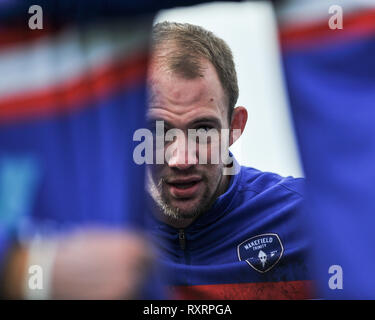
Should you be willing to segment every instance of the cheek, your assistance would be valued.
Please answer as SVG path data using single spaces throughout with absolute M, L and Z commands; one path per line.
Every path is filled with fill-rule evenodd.
M 211 166 L 216 166 L 220 165 L 221 161 L 220 144 L 218 140 L 217 139 L 213 139 L 208 143 L 203 143 L 201 144 L 197 143 L 196 148 L 196 153 L 200 164 L 207 164 Z M 210 171 L 214 171 L 216 169 L 210 169 Z
M 229 129 L 221 129 L 221 131 L 216 135 L 212 137 L 206 147 L 206 154 L 210 164 L 215 165 L 223 166 L 224 161 L 223 157 L 224 158 L 228 152 L 229 148 L 229 133 L 230 133 Z
M 155 181 L 153 182 L 158 183 L 161 178 L 162 178 L 163 172 L 163 165 L 152 165 L 149 167 L 151 178 Z
M 204 170 L 207 181 L 207 184 L 210 189 L 215 189 L 220 181 L 222 174 L 222 165 L 218 164 L 220 165 L 206 165 L 203 170 Z

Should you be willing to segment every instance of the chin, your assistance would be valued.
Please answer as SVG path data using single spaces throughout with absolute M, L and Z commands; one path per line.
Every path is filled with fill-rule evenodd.
M 183 203 L 179 202 L 179 203 L 174 202 L 172 205 L 176 210 L 177 212 L 178 210 L 179 215 L 190 216 L 194 216 L 196 212 L 200 210 L 199 202 L 197 203 L 196 201 L 192 201 L 189 203 Z
M 201 199 L 167 199 L 167 201 L 163 200 L 171 210 L 175 212 L 176 216 L 187 217 L 193 217 L 197 214 L 195 213 L 200 210 L 201 206 Z

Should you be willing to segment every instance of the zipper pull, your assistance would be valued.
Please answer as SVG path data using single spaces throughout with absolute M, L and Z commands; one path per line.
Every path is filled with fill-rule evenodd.
M 179 232 L 179 240 L 180 246 L 182 250 L 185 250 L 186 246 L 186 239 L 184 229 L 180 229 Z

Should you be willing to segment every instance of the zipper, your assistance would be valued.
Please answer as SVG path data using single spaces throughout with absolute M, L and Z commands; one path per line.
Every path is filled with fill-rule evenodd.
M 187 242 L 185 231 L 184 229 L 179 229 L 179 231 L 178 235 L 180 247 L 183 252 L 184 263 L 187 265 L 191 265 L 190 252 L 189 250 L 186 250 L 186 240 Z
M 185 250 L 186 246 L 186 239 L 184 229 L 180 229 L 179 232 L 179 236 L 178 234 L 180 247 L 182 250 Z

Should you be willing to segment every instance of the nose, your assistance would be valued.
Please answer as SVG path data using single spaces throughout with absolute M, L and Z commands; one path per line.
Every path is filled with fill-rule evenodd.
M 188 140 L 185 134 L 182 134 L 177 136 L 173 142 L 167 147 L 166 154 L 166 159 L 168 166 L 172 168 L 176 168 L 180 170 L 186 170 L 190 168 L 198 163 L 198 161 L 195 150 L 190 150 L 195 148 L 189 148 Z

